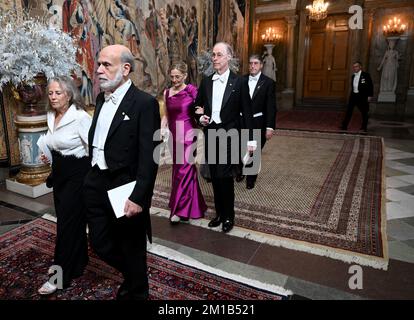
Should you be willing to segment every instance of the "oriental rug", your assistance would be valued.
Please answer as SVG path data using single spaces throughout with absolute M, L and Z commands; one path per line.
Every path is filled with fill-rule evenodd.
M 55 223 L 42 219 L 37 219 L 0 236 L 0 300 L 18 299 L 33 300 L 43 299 L 36 291 L 47 278 L 46 271 L 52 263 L 56 230 Z M 276 300 L 288 299 L 286 295 L 279 294 L 226 278 L 220 276 L 216 273 L 207 272 L 161 256 L 153 253 L 148 253 L 148 270 L 151 300 Z M 91 251 L 90 260 L 84 275 L 73 281 L 70 288 L 63 290 L 59 290 L 54 294 L 45 298 L 52 300 L 109 300 L 115 298 L 117 290 L 123 279 L 119 273 L 97 258 Z
M 329 257 L 349 263 L 356 263 L 381 269 L 387 269 L 388 255 L 386 233 L 384 159 L 384 148 L 382 138 L 356 135 L 284 130 L 277 130 L 276 134 L 263 150 L 261 170 L 254 189 L 247 190 L 244 183 L 235 183 L 236 204 L 235 228 L 228 234 L 250 239 L 269 244 Z M 171 180 L 171 166 L 164 165 L 159 168 L 153 205 L 154 214 L 169 217 L 168 204 Z M 207 227 L 208 220 L 215 216 L 212 188 L 210 184 L 200 177 L 200 184 L 209 208 L 205 219 L 192 221 L 192 224 Z

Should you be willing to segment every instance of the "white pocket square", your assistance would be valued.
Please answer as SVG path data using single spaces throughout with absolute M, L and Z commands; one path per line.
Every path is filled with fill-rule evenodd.
M 125 115 L 123 121 L 131 120 L 130 119 L 128 115 Z

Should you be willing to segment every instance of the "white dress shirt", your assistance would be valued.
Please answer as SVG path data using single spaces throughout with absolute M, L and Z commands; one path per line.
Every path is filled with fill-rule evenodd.
M 359 93 L 358 87 L 360 79 L 361 73 L 362 71 L 360 70 L 359 72 L 354 74 L 355 76 L 354 75 L 353 86 L 353 92 L 355 93 Z
M 98 165 L 101 170 L 107 170 L 108 168 L 105 158 L 104 149 L 105 144 L 110 127 L 118 108 L 127 92 L 132 84 L 131 80 L 129 80 L 113 92 L 106 100 L 102 106 L 97 122 L 94 135 L 93 143 L 92 162 L 92 166 Z
M 261 73 L 260 71 L 256 76 L 254 76 L 250 75 L 249 77 L 249 81 L 248 81 L 250 97 L 253 98 L 253 95 L 259 79 L 260 79 Z
M 214 122 L 219 125 L 222 121 L 221 120 L 220 114 L 225 91 L 230 73 L 230 69 L 227 70 L 227 71 L 220 75 L 217 74 L 217 73 L 213 75 L 213 81 L 212 104 L 212 112 L 211 121 L 210 123 Z
M 55 111 L 48 111 L 47 118 L 48 132 L 43 138 L 45 143 L 50 150 L 54 150 L 65 156 L 73 156 L 80 158 L 88 156 L 88 134 L 91 124 L 91 116 L 86 111 L 76 109 L 75 105 L 71 105 L 63 116 L 55 129 Z
M 253 98 L 253 95 L 257 85 L 259 78 L 260 80 L 261 72 L 260 72 L 255 76 L 249 75 L 249 79 L 248 83 L 249 87 L 249 93 L 251 98 Z M 253 118 L 263 116 L 263 113 L 261 112 L 257 114 L 253 114 Z M 267 130 L 271 130 L 274 131 L 274 129 L 268 127 Z

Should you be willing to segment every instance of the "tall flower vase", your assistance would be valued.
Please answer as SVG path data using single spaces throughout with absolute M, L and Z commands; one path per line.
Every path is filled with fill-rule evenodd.
M 50 166 L 43 163 L 40 159 L 41 151 L 37 144 L 37 142 L 40 136 L 47 133 L 47 116 L 45 99 L 46 95 L 47 79 L 42 75 L 38 75 L 34 81 L 34 85 L 30 85 L 22 84 L 13 90 L 14 96 L 19 102 L 19 108 L 15 122 L 18 132 L 18 136 L 21 164 L 21 168 L 19 173 L 16 178 L 17 182 L 31 186 L 36 186 L 44 183 L 51 171 Z

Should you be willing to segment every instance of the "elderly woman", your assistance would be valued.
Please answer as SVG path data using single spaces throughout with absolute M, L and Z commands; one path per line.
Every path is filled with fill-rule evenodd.
M 63 273 L 63 288 L 70 286 L 71 280 L 82 275 L 88 262 L 86 224 L 86 217 L 82 191 L 83 180 L 90 167 L 88 156 L 88 133 L 91 123 L 91 118 L 85 110 L 84 104 L 78 90 L 70 78 L 63 77 L 51 79 L 48 86 L 49 108 L 47 120 L 48 126 L 48 132 L 43 138 L 43 142 L 51 151 L 52 159 L 48 159 L 43 153 L 40 159 L 45 163 L 52 163 L 52 179 L 48 182 L 54 187 L 54 199 L 57 222 L 57 233 L 54 257 L 54 265 L 61 266 Z M 46 295 L 54 293 L 58 286 L 49 279 L 38 290 L 39 294 Z M 50 276 L 54 269 L 50 268 L 48 272 Z

